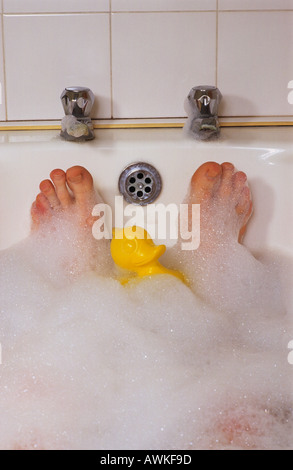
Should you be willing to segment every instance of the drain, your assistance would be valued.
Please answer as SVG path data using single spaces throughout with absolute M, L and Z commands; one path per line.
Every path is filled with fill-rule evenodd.
M 146 205 L 153 202 L 160 194 L 162 187 L 162 183 L 160 175 L 156 169 L 150 164 L 139 162 L 130 165 L 124 169 L 119 178 L 119 190 L 127 202 L 138 205 Z

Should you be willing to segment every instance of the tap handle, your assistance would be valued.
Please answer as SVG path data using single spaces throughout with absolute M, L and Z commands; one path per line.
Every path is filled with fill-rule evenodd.
M 221 100 L 222 96 L 218 88 L 214 86 L 199 86 L 192 88 L 187 98 L 189 106 L 191 111 L 204 117 L 208 117 L 217 115 L 218 111 L 218 106 Z
M 94 95 L 92 91 L 88 88 L 84 87 L 68 87 L 62 92 L 61 97 L 60 96 L 63 106 L 66 115 L 72 115 L 78 119 L 89 118 L 92 107 L 94 103 Z

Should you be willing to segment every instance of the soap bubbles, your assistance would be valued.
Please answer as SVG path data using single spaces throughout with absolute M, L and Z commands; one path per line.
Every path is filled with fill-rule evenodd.
M 0 253 L 1 314 L 0 339 L 2 349 L 0 409 L 2 418 L 0 429 L 0 449 L 192 449 L 285 449 L 292 448 L 292 373 L 290 343 L 293 333 L 289 317 L 290 305 L 285 308 L 279 283 L 275 286 L 270 309 L 267 297 L 271 279 L 276 273 L 276 263 L 281 272 L 282 263 L 268 257 L 265 277 L 243 250 L 234 246 L 228 258 L 223 253 L 206 260 L 206 269 L 201 271 L 201 282 L 192 284 L 192 289 L 173 276 L 163 275 L 130 282 L 123 287 L 117 279 L 115 267 L 110 255 L 109 240 L 95 240 L 90 230 L 79 227 L 73 211 L 56 217 L 18 245 Z M 193 273 L 196 266 L 188 251 L 184 260 L 180 250 L 181 268 Z M 258 290 L 259 301 L 255 304 L 251 296 L 246 302 L 240 286 L 247 292 Z M 204 289 L 206 276 L 208 288 Z

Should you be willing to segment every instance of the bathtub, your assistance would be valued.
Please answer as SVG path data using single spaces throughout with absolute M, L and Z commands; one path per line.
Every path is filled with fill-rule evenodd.
M 173 203 L 180 204 L 184 199 L 192 174 L 203 162 L 212 160 L 220 163 L 230 161 L 240 170 L 246 172 L 253 196 L 254 212 L 245 239 L 245 245 L 254 252 L 267 248 L 293 254 L 292 236 L 293 232 L 293 188 L 292 184 L 293 172 L 293 128 L 222 128 L 220 140 L 213 142 L 199 142 L 185 138 L 182 129 L 114 129 L 96 130 L 96 140 L 86 143 L 77 143 L 67 142 L 61 139 L 58 131 L 1 131 L 0 136 L 0 210 L 1 218 L 0 251 L 18 242 L 27 236 L 30 230 L 30 205 L 39 191 L 38 186 L 41 180 L 49 177 L 51 170 L 55 168 L 66 169 L 76 164 L 84 166 L 92 173 L 96 184 L 106 203 L 114 209 L 115 196 L 119 195 L 118 185 L 119 175 L 127 165 L 140 161 L 152 164 L 159 172 L 162 178 L 163 185 L 161 193 L 156 202 L 166 204 Z
M 40 189 L 38 187 L 41 180 L 48 178 L 53 168 L 61 168 L 65 170 L 74 165 L 84 165 L 93 175 L 96 186 L 106 202 L 115 210 L 115 196 L 119 195 L 118 182 L 120 174 L 127 165 L 140 161 L 154 165 L 162 177 L 162 190 L 156 202 L 167 205 L 173 202 L 179 205 L 184 200 L 192 174 L 203 163 L 211 160 L 220 163 L 228 161 L 247 174 L 254 201 L 254 212 L 245 237 L 244 243 L 252 253 L 262 252 L 265 249 L 279 253 L 289 259 L 293 254 L 292 234 L 293 234 L 293 128 L 222 128 L 220 139 L 214 142 L 199 142 L 185 138 L 182 129 L 106 129 L 96 130 L 96 139 L 88 143 L 71 143 L 61 139 L 58 131 L 3 131 L 0 133 L 0 217 L 1 217 L 0 250 L 4 250 L 16 244 L 28 236 L 30 232 L 30 207 Z M 71 385 L 67 379 L 64 382 L 62 361 L 60 357 L 67 357 L 67 349 L 62 345 L 65 337 L 65 345 L 70 341 L 71 348 L 78 337 L 77 346 L 79 346 L 79 338 L 85 338 L 82 348 L 76 347 L 72 360 L 66 362 L 70 377 L 76 373 L 75 364 L 79 364 L 78 375 L 83 370 L 87 371 L 87 368 L 94 371 L 93 376 L 99 385 L 99 374 L 96 373 L 96 363 L 99 356 L 95 352 L 93 362 L 87 361 L 85 370 L 83 367 L 83 355 L 80 352 L 89 347 L 90 352 L 103 349 L 104 341 L 112 341 L 112 335 L 119 347 L 114 350 L 113 359 L 123 343 L 126 353 L 122 346 L 121 359 L 122 368 L 114 368 L 115 374 L 112 375 L 115 401 L 116 397 L 115 379 L 120 387 L 120 373 L 122 385 L 130 367 L 128 351 L 131 351 L 131 358 L 135 357 L 140 369 L 147 372 L 141 379 L 146 395 L 143 395 L 142 405 L 139 399 L 142 396 L 140 387 L 136 398 L 138 404 L 129 407 L 128 386 L 131 392 L 133 381 L 127 382 L 125 395 L 121 399 L 122 421 L 119 418 L 114 426 L 111 418 L 111 430 L 109 442 L 107 441 L 108 417 L 102 418 L 102 423 L 106 426 L 105 441 L 103 441 L 103 432 L 100 444 L 103 449 L 112 449 L 117 444 L 119 449 L 157 449 L 158 447 L 151 447 L 152 439 L 140 436 L 141 429 L 144 429 L 148 408 L 149 393 L 154 394 L 155 400 L 149 400 L 156 404 L 158 416 L 161 416 L 161 410 L 168 412 L 163 416 L 162 421 L 158 418 L 159 427 L 156 427 L 156 415 L 151 418 L 150 429 L 151 438 L 156 431 L 160 439 L 163 434 L 166 419 L 173 439 L 173 429 L 178 429 L 169 422 L 169 406 L 165 407 L 165 392 L 162 395 L 161 388 L 167 391 L 166 397 L 173 391 L 173 373 L 167 374 L 166 386 L 160 375 L 169 370 L 169 355 L 166 368 L 165 361 L 156 357 L 164 356 L 165 341 L 161 347 L 153 343 L 153 332 L 161 329 L 165 332 L 165 320 L 169 314 L 169 295 L 163 295 L 157 287 L 157 293 L 152 292 L 141 302 L 142 293 L 138 284 L 137 298 L 140 306 L 144 305 L 143 314 L 133 315 L 132 302 L 130 308 L 122 313 L 120 311 L 125 292 L 119 283 L 111 279 L 99 281 L 96 278 L 87 277 L 87 284 L 69 285 L 64 294 L 43 283 L 42 276 L 33 277 L 35 288 L 31 288 L 31 282 L 24 276 L 24 287 L 22 287 L 23 279 L 18 287 L 15 274 L 9 276 L 13 289 L 9 286 L 12 299 L 11 315 L 6 313 L 4 326 L 1 324 L 2 330 L 7 332 L 0 337 L 3 340 L 3 377 L 7 374 L 14 386 L 11 388 L 11 395 L 6 391 L 6 398 L 1 397 L 5 412 L 11 410 L 12 424 L 17 413 L 23 414 L 23 402 L 26 411 L 26 381 L 23 387 L 23 377 L 31 377 L 31 369 L 38 371 L 42 379 L 48 366 L 43 350 L 48 352 L 50 358 L 48 373 L 50 378 L 52 360 L 55 376 L 51 386 L 60 384 L 63 393 L 54 395 L 53 417 L 55 410 L 55 399 L 61 411 L 56 416 L 63 416 L 63 408 L 67 409 L 67 392 L 64 392 L 68 383 L 69 396 L 71 396 Z M 204 370 L 207 368 L 212 372 L 197 382 L 204 392 L 194 402 L 194 389 L 191 388 L 192 393 L 187 392 L 187 400 L 175 401 L 174 409 L 182 411 L 192 429 L 190 409 L 187 407 L 194 406 L 193 410 L 196 419 L 200 418 L 202 406 L 213 415 L 209 418 L 213 424 L 220 420 L 221 395 L 225 403 L 228 400 L 227 410 L 230 405 L 230 392 L 226 395 L 226 380 L 238 398 L 245 402 L 247 395 L 244 395 L 240 383 L 238 396 L 236 384 L 241 376 L 240 382 L 246 385 L 248 380 L 251 386 L 250 397 L 265 397 L 260 411 L 265 417 L 273 396 L 275 396 L 272 416 L 280 410 L 281 419 L 292 414 L 290 374 L 292 373 L 291 353 L 289 354 L 292 334 L 285 329 L 283 316 L 267 320 L 266 312 L 258 318 L 252 309 L 251 316 L 244 314 L 238 318 L 237 342 L 234 344 L 234 317 L 202 310 L 186 285 L 180 284 L 180 288 L 171 282 L 171 291 L 179 289 L 180 299 L 188 300 L 189 307 L 181 309 L 175 305 L 171 325 L 175 325 L 175 329 L 170 327 L 170 343 L 168 343 L 167 353 L 170 350 L 178 362 L 176 380 L 179 385 L 189 383 L 187 380 L 188 374 L 193 378 L 194 371 L 201 371 L 201 359 L 197 365 L 197 357 L 204 357 Z M 29 424 L 31 418 L 33 423 L 27 425 L 29 432 L 20 432 L 21 425 L 11 424 L 9 412 L 6 413 L 10 436 L 5 427 L 5 439 L 0 436 L 0 446 L 5 448 L 42 448 L 43 442 L 35 432 L 34 403 L 30 405 Z M 79 421 L 84 413 L 87 417 L 89 403 L 96 403 L 95 386 L 82 389 L 82 405 L 77 419 L 75 415 L 79 409 L 79 405 L 74 407 L 73 421 L 69 421 L 70 432 L 74 423 L 78 426 L 77 436 L 79 436 Z M 227 330 L 231 332 L 232 349 L 229 349 L 225 370 L 220 358 L 223 358 L 220 340 L 219 358 L 212 354 L 218 337 L 226 338 L 228 345 L 231 337 L 226 335 Z M 103 297 L 102 313 L 98 313 L 99 328 L 92 322 L 95 319 L 97 300 L 104 295 L 104 289 L 113 289 L 122 301 L 118 305 L 112 302 L 111 296 Z M 48 424 L 44 417 L 38 423 L 42 436 L 45 437 L 45 448 L 58 448 L 59 441 L 47 433 L 42 433 Z M 43 402 L 42 388 L 38 388 L 38 380 L 30 385 L 38 406 L 43 406 L 46 411 L 42 416 L 50 415 L 47 410 L 46 394 Z M 121 318 L 126 318 L 131 326 L 128 333 L 130 335 L 124 343 L 120 341 Z M 129 440 L 124 436 L 124 422 L 132 424 L 132 418 L 136 424 L 137 419 L 139 432 L 134 430 Z M 184 324 L 188 334 L 182 337 L 191 340 L 192 352 L 195 347 L 196 354 L 185 354 L 186 340 L 182 340 L 181 327 Z M 12 351 L 10 360 L 17 362 L 17 358 L 21 357 L 19 372 L 16 375 L 9 361 L 10 346 Z M 20 340 L 12 336 L 12 346 L 9 345 L 10 320 L 20 336 Z M 166 433 L 166 441 L 159 441 L 164 449 L 170 444 L 173 449 L 181 448 L 177 440 L 171 444 Z M 80 315 L 78 309 L 76 314 L 71 299 L 82 298 Z M 106 387 L 105 410 L 109 405 L 109 415 L 112 416 L 112 402 L 108 405 L 108 389 Z M 289 443 L 283 445 L 292 447 L 292 438 L 287 436 L 287 429 L 284 441 Z M 251 338 L 251 324 L 254 325 L 255 317 L 259 321 Z M 92 310 L 88 320 L 84 305 L 90 305 Z M 100 376 L 103 383 L 105 377 L 109 377 L 107 367 Z M 27 302 L 27 291 L 31 292 L 34 303 Z M 263 382 L 270 387 L 269 393 L 261 390 Z M 141 330 L 136 323 L 147 321 L 147 325 Z M 64 315 L 69 315 L 68 324 L 60 322 Z M 250 345 L 246 356 L 241 344 Z M 148 355 L 153 358 L 153 366 L 147 364 Z M 178 358 L 178 353 L 183 348 L 182 364 Z M 69 448 L 79 448 L 80 442 L 74 443 Z M 157 325 L 157 318 L 162 318 L 162 326 Z M 252 413 L 252 432 L 255 419 L 254 411 Z M 244 412 L 244 425 L 247 413 L 249 426 L 249 412 Z M 272 436 L 280 436 L 277 427 Z M 7 272 L 5 268 L 2 277 L 6 281 Z M 185 365 L 188 356 L 192 366 Z M 80 449 L 91 447 L 91 441 Z M 229 413 L 227 424 L 228 434 L 230 426 Z M 273 338 L 277 329 L 276 338 L 271 342 L 267 338 Z M 249 277 L 249 282 L 253 290 L 255 286 Z M 14 290 L 16 291 L 16 299 L 21 298 L 14 303 Z M 154 315 L 151 305 L 157 306 Z M 20 276 L 24 268 L 20 262 Z M 154 374 L 153 388 L 149 389 Z M 237 353 L 237 346 L 240 337 L 241 342 Z M 227 373 L 226 379 L 222 377 L 223 371 Z M 208 367 L 206 357 L 211 357 Z M 189 448 L 184 439 L 184 449 Z M 186 392 L 179 390 L 179 397 Z M 13 258 L 18 266 L 19 258 Z M 256 385 L 250 377 L 256 377 Z M 59 299 L 55 306 L 56 293 Z M 242 304 L 246 308 L 246 297 Z M 167 313 L 165 317 L 162 301 Z M 260 287 L 263 283 L 263 277 L 260 279 Z M 189 338 L 189 331 L 195 331 Z M 178 328 L 179 336 L 174 335 Z M 112 332 L 112 320 L 115 334 Z M 240 425 L 242 420 L 240 407 Z M 233 409 L 232 409 L 232 427 L 233 427 Z M 65 308 L 62 300 L 66 299 Z M 162 361 L 162 372 L 159 366 Z M 25 424 L 26 415 L 22 418 Z M 290 276 L 286 270 L 286 278 Z M 109 323 L 103 322 L 105 317 Z M 36 340 L 40 336 L 40 344 Z M 170 381 L 171 389 L 167 387 Z M 181 422 L 181 412 L 178 427 Z M 7 250 L 13 254 L 14 250 Z M 24 357 L 22 348 L 24 343 Z M 139 406 L 137 413 L 135 406 Z M 64 448 L 68 448 L 65 441 Z M 132 351 L 133 343 L 136 345 Z M 28 344 L 26 353 L 25 345 Z

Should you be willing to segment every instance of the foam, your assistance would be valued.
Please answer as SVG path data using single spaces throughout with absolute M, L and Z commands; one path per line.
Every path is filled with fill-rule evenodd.
M 0 254 L 1 302 L 1 339 L 2 351 L 0 407 L 1 412 L 0 449 L 230 449 L 238 448 L 283 449 L 292 448 L 292 402 L 291 375 L 293 371 L 287 360 L 287 345 L 293 336 L 288 310 L 288 298 L 285 303 L 275 275 L 281 271 L 281 264 L 269 258 L 262 268 L 244 248 L 234 244 L 227 262 L 227 244 L 209 263 L 207 283 L 197 273 L 198 259 L 180 259 L 181 267 L 190 273 L 191 289 L 173 277 L 165 275 L 130 283 L 124 287 L 116 280 L 107 242 L 95 241 L 87 229 L 79 227 L 74 213 L 64 218 L 56 217 L 22 243 Z M 219 277 L 215 267 L 223 263 L 226 278 Z M 267 299 L 268 287 L 273 294 Z

